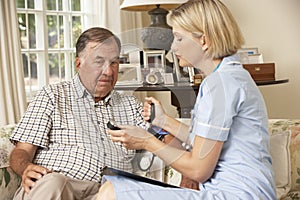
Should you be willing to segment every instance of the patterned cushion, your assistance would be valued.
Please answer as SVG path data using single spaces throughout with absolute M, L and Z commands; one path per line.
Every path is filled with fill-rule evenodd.
M 7 125 L 0 128 L 0 168 L 6 167 L 9 166 L 9 155 L 12 150 L 14 146 L 13 145 L 9 140 L 10 135 L 14 128 L 14 125 Z
M 290 184 L 286 186 L 285 191 L 286 189 L 286 193 L 284 195 L 280 195 L 283 199 L 287 200 L 288 199 L 300 199 L 300 120 L 278 119 L 271 119 L 273 120 L 269 120 L 269 129 L 270 133 L 272 136 L 283 133 L 287 131 L 289 131 L 290 135 L 289 147 L 290 155 L 289 159 L 290 165 L 290 174 L 288 174 L 288 175 L 290 179 Z M 282 187 L 281 190 L 283 189 Z
M 10 167 L 6 167 L 4 168 L 0 168 L 0 190 L 1 192 L 0 199 L 7 200 L 9 200 L 13 198 L 15 192 L 20 185 L 21 181 L 21 179 L 18 175 L 14 173 Z
M 1 199 L 9 200 L 12 199 L 15 192 L 20 185 L 21 180 L 19 176 L 15 174 L 9 166 L 9 157 L 10 153 L 14 147 L 10 141 L 9 140 L 10 135 L 14 128 L 14 125 L 8 125 L 0 128 L 0 183 Z

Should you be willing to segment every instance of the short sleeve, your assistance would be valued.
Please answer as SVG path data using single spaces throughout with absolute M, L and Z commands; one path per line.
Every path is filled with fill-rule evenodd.
M 10 139 L 13 143 L 19 142 L 23 142 L 30 143 L 34 145 L 42 147 L 47 148 L 49 141 L 48 135 L 52 126 L 51 114 L 53 111 L 53 104 L 49 96 L 44 89 L 39 92 L 35 98 L 29 105 L 27 110 L 14 130 L 12 135 Z
M 226 141 L 228 137 L 229 131 L 233 121 L 233 118 L 236 117 L 242 103 L 245 99 L 245 94 L 240 84 L 231 77 L 223 73 L 217 73 L 217 72 L 206 78 L 200 87 L 196 103 L 194 108 L 193 113 L 192 135 L 197 135 L 206 138 L 214 140 L 222 141 Z

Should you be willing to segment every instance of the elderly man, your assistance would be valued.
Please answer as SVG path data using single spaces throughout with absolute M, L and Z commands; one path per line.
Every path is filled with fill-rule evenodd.
M 121 143 L 115 143 L 111 141 L 110 136 L 107 132 L 107 125 L 108 120 L 114 120 L 119 124 L 129 124 L 146 128 L 147 124 L 141 116 L 142 108 L 133 96 L 124 96 L 112 90 L 117 80 L 119 64 L 120 41 L 112 32 L 103 28 L 90 28 L 81 34 L 76 45 L 76 68 L 77 72 L 72 81 L 58 83 L 44 87 L 30 104 L 26 112 L 15 129 L 11 139 L 16 145 L 10 157 L 10 163 L 13 170 L 22 177 L 22 185 L 16 193 L 14 199 L 93 199 L 99 188 L 101 179 L 100 171 L 105 165 L 131 172 L 133 170 L 132 161 L 136 151 L 125 149 Z

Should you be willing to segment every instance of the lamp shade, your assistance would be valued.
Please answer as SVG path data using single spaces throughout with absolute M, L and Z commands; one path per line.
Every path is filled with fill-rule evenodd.
M 160 8 L 163 8 L 167 10 L 174 8 L 179 4 L 181 4 L 187 1 L 188 0 L 124 0 L 120 7 L 122 10 L 135 11 L 148 11 L 153 9 L 157 7 L 157 5 L 160 5 Z

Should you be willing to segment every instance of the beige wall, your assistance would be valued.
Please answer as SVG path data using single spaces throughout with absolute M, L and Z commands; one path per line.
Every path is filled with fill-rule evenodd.
M 264 86 L 260 86 L 261 91 L 265 99 L 268 108 L 269 118 L 300 118 L 300 32 L 300 0 L 252 0 L 248 1 L 242 0 L 222 0 L 231 10 L 238 22 L 246 40 L 246 47 L 258 47 L 263 56 L 265 62 L 275 62 L 276 78 L 289 78 L 289 83 L 280 85 Z

